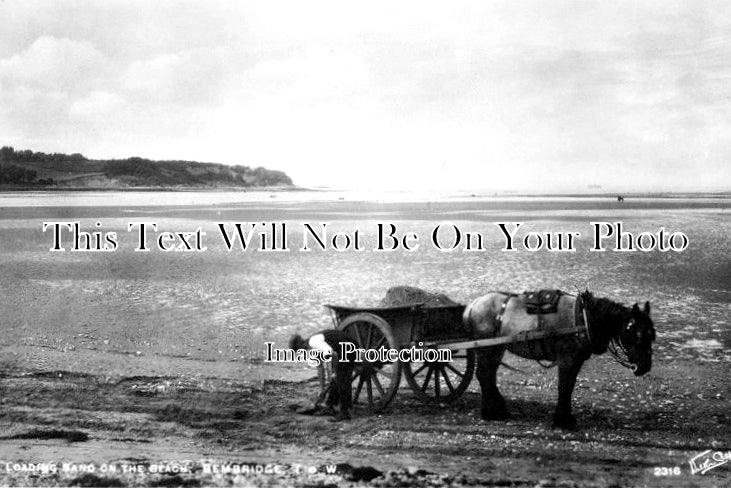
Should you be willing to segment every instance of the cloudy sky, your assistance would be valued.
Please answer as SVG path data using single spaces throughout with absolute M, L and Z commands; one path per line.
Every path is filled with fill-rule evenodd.
M 97 158 L 140 156 L 161 159 L 184 159 L 270 167 L 286 171 L 298 184 L 358 188 L 497 188 L 528 191 L 586 190 L 592 184 L 607 189 L 685 190 L 692 189 L 731 189 L 731 8 L 726 1 L 528 2 L 334 2 L 56 1 L 0 0 L 0 144 L 49 152 L 79 152 Z

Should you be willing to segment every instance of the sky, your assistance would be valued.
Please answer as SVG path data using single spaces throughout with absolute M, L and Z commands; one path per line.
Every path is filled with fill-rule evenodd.
M 727 2 L 617 1 L 396 2 L 232 1 L 0 0 L 0 144 L 22 149 L 83 154 L 90 158 L 140 157 L 193 160 L 266 167 L 286 171 L 298 185 L 351 189 L 424 190 L 478 189 L 533 192 L 731 190 L 731 7 Z

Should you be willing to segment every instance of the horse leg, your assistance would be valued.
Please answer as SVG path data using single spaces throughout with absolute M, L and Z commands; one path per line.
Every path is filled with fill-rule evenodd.
M 482 397 L 482 408 L 481 415 L 484 420 L 497 420 L 509 418 L 509 414 L 506 407 L 504 399 L 498 389 L 497 384 L 497 372 L 502 360 L 505 350 L 503 347 L 492 347 L 490 348 L 480 349 L 476 351 L 477 361 L 477 370 L 476 375 L 481 387 Z
M 571 430 L 575 430 L 577 423 L 575 418 L 571 412 L 571 400 L 576 381 L 577 376 L 584 362 L 582 358 L 573 355 L 559 358 L 558 373 L 558 399 L 554 415 L 553 423 L 553 427 Z

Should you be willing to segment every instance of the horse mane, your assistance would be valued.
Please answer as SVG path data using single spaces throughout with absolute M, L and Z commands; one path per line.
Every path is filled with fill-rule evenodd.
M 587 290 L 580 294 L 586 310 L 592 343 L 593 354 L 601 354 L 607 351 L 610 341 L 617 338 L 621 331 L 621 327 L 631 316 L 630 309 L 623 305 L 606 298 L 600 298 L 594 297 L 592 293 Z

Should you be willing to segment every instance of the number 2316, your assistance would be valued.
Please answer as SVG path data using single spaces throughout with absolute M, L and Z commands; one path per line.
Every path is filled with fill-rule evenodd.
M 654 475 L 658 477 L 665 476 L 677 476 L 681 474 L 681 470 L 680 467 L 677 466 L 673 467 L 654 467 Z

